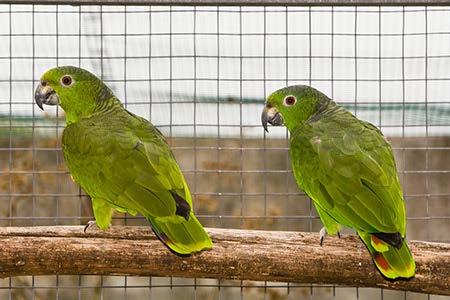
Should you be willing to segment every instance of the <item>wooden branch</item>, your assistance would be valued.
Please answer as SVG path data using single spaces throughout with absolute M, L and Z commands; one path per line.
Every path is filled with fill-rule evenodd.
M 231 229 L 207 229 L 214 241 L 214 249 L 188 257 L 179 257 L 169 252 L 154 236 L 149 227 L 131 227 L 113 226 L 110 230 L 103 232 L 92 228 L 85 234 L 82 226 L 54 226 L 50 227 L 0 227 L 0 276 L 69 274 L 167 276 L 290 282 L 335 284 L 351 286 L 376 287 L 408 291 L 450 295 L 450 244 L 410 241 L 409 243 L 417 264 L 416 277 L 410 280 L 398 281 L 386 281 L 376 270 L 365 247 L 356 236 L 345 236 L 340 239 L 328 236 L 323 247 L 319 246 L 318 234 L 311 233 L 237 230 Z

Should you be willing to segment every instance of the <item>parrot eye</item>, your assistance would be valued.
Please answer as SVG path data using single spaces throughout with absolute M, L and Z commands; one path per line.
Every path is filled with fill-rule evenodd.
M 285 97 L 283 103 L 286 106 L 290 106 L 294 105 L 297 101 L 296 97 L 292 95 L 289 95 Z
M 71 85 L 72 85 L 73 81 L 72 77 L 69 75 L 64 75 L 61 79 L 61 83 L 62 85 L 67 87 Z

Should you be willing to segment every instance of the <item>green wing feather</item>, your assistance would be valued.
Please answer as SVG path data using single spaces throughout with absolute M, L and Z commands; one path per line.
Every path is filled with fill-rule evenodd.
M 398 181 L 394 159 L 388 143 L 377 129 L 358 120 L 350 114 L 345 112 L 342 118 L 329 118 L 307 124 L 297 130 L 291 137 L 291 153 L 294 173 L 301 186 L 313 199 L 316 203 L 324 209 L 340 223 L 353 228 L 370 232 L 400 232 L 404 237 L 405 231 L 405 213 L 401 189 Z M 347 118 L 353 118 L 352 122 Z
M 389 278 L 404 277 L 410 277 L 414 275 L 414 261 L 404 239 L 406 228 L 406 218 L 403 197 L 391 148 L 379 130 L 374 126 L 366 122 L 359 120 L 350 113 L 342 109 L 338 109 L 335 113 L 318 118 L 299 127 L 291 136 L 291 157 L 294 174 L 299 185 L 313 200 L 328 231 L 336 232 L 336 224 L 331 221 L 356 229 L 367 246 L 381 272 Z M 399 233 L 403 239 L 403 246 L 399 249 L 386 244 L 384 248 L 380 246 L 377 251 L 370 243 L 370 236 L 379 233 Z M 383 270 L 383 258 L 388 261 L 389 269 Z M 386 249 L 381 255 L 379 249 Z
M 193 213 L 191 196 L 188 187 L 176 161 L 169 147 L 161 133 L 147 121 L 124 110 L 120 110 L 109 116 L 99 114 L 72 124 L 66 127 L 63 136 L 63 149 L 65 158 L 73 177 L 91 197 L 94 201 L 105 202 L 112 208 L 134 214 L 138 212 L 145 216 L 150 222 L 154 231 L 163 242 L 173 251 L 180 254 L 187 254 L 205 249 L 211 248 L 212 244 L 210 239 Z M 110 213 L 105 209 L 104 214 Z M 102 210 L 97 215 L 101 216 Z

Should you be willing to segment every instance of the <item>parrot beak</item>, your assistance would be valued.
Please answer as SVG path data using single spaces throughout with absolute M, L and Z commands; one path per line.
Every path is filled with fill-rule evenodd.
M 35 91 L 35 101 L 38 106 L 41 110 L 44 110 L 43 105 L 58 105 L 59 103 L 59 98 L 55 91 L 44 81 L 41 81 L 39 85 L 37 87 Z
M 262 125 L 266 132 L 268 132 L 268 128 L 267 123 L 271 124 L 273 126 L 280 126 L 284 124 L 284 122 L 282 116 L 275 107 L 271 107 L 271 106 L 266 104 L 266 105 L 262 113 L 261 118 Z

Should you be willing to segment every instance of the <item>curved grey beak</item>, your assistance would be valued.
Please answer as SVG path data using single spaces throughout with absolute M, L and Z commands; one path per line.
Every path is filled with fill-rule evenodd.
M 34 94 L 36 104 L 37 104 L 40 109 L 44 110 L 43 105 L 58 105 L 59 103 L 59 98 L 58 96 L 52 88 L 44 81 L 42 81 L 37 87 L 35 91 L 35 96 Z
M 267 124 L 269 123 L 273 126 L 280 126 L 284 124 L 284 122 L 282 116 L 277 110 L 275 107 L 271 107 L 266 105 L 262 113 L 261 118 L 262 125 L 264 128 L 266 132 L 268 132 L 268 128 Z

